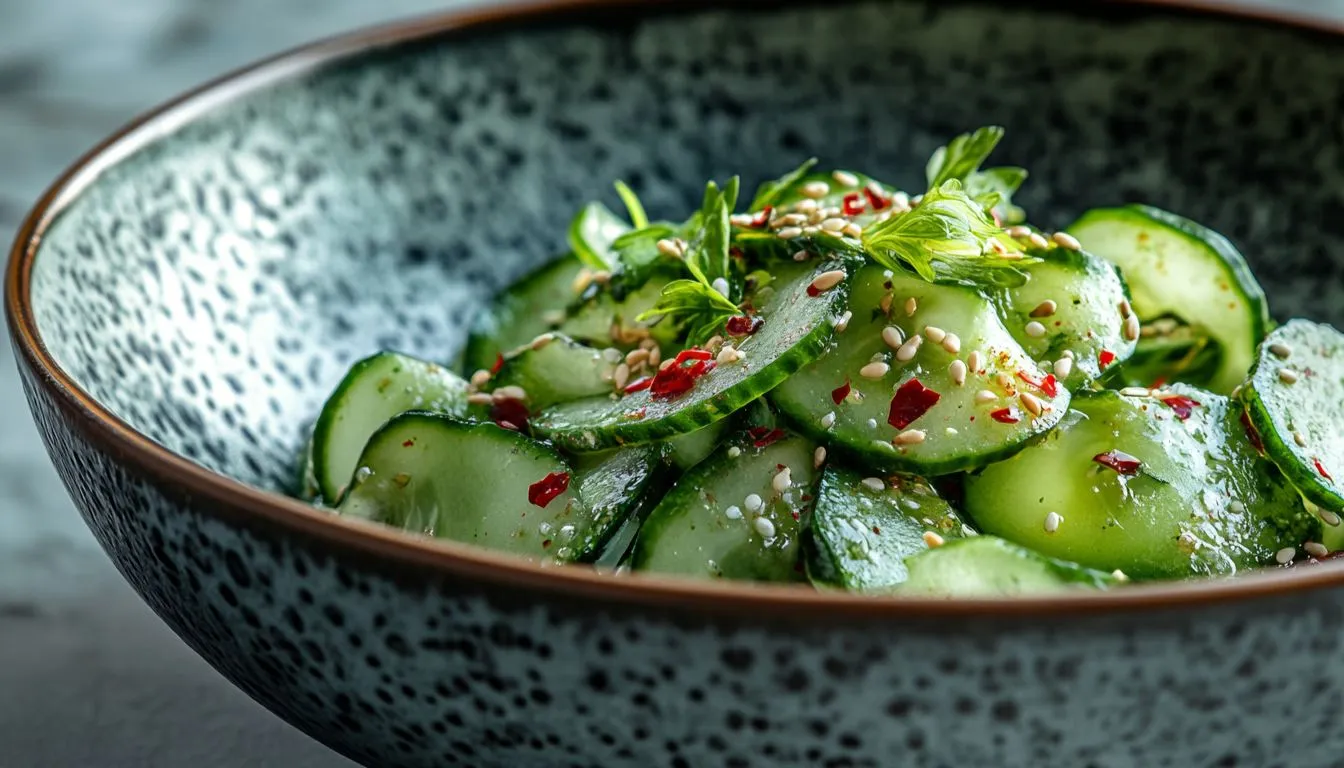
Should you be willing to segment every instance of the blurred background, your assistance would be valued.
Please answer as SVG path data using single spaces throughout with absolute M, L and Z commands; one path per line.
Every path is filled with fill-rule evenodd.
M 83 526 L 47 460 L 25 408 L 11 356 L 0 353 L 0 768 L 126 768 L 258 766 L 329 768 L 354 766 L 270 715 L 224 681 L 160 623 L 122 581 Z M 247 62 L 318 37 L 397 17 L 514 0 L 69 0 L 0 0 L 0 242 L 7 246 L 24 213 L 49 182 L 78 155 L 139 112 L 190 87 Z M 1344 20 L 1344 0 L 1241 0 L 1237 3 Z

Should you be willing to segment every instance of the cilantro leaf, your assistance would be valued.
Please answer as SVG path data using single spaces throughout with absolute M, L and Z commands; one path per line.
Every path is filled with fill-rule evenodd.
M 584 206 L 572 221 L 567 234 L 570 247 L 581 262 L 593 269 L 611 271 L 616 265 L 616 257 L 612 250 L 612 244 L 620 236 L 629 231 L 629 225 L 600 203 L 594 202 Z
M 930 189 L 938 188 L 948 181 L 955 180 L 961 182 L 967 193 L 989 211 L 997 209 L 1004 221 L 1019 222 L 1025 218 L 1020 208 L 1012 205 L 1011 198 L 1028 176 L 1024 168 L 1012 167 L 1000 167 L 981 170 L 981 166 L 1000 142 L 1005 130 L 999 126 L 985 126 L 971 133 L 957 136 L 945 146 L 936 149 L 925 167 Z
M 774 206 L 784 197 L 786 192 L 800 181 L 818 162 L 816 158 L 810 158 L 798 167 L 775 180 L 762 183 L 759 187 L 748 210 L 753 213 L 762 210 L 768 206 Z
M 649 220 L 640 200 L 631 188 L 622 181 L 618 180 L 614 184 L 616 190 L 627 210 L 633 228 L 638 230 L 648 226 Z
M 688 230 L 692 232 L 685 259 L 688 268 L 696 280 L 708 286 L 721 279 L 731 284 L 733 276 L 731 266 L 730 248 L 731 230 L 729 218 L 738 196 L 739 182 L 737 177 L 733 177 L 721 190 L 712 180 L 707 185 L 702 206 L 688 224 Z
M 732 301 L 701 281 L 684 279 L 669 282 L 663 289 L 656 304 L 636 318 L 641 323 L 660 317 L 670 318 L 674 321 L 686 324 L 689 329 L 689 343 L 696 344 L 708 339 L 728 317 L 741 314 L 741 310 Z

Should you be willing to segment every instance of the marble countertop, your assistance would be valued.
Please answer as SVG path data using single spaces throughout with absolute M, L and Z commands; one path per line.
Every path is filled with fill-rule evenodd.
M 0 768 L 285 766 L 299 768 L 353 765 L 280 721 L 224 681 L 154 617 L 123 582 L 83 526 L 49 464 L 27 413 L 11 357 L 0 353 Z M 136 113 L 221 72 L 310 39 L 374 22 L 492 0 L 259 0 L 0 0 L 0 239 L 7 245 L 22 214 L 51 179 L 80 153 Z M 1255 4 L 1285 7 L 1304 13 L 1344 17 L 1344 0 L 1260 0 Z

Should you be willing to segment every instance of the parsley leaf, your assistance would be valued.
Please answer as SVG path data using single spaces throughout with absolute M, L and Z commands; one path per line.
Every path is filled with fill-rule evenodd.
M 1000 167 L 981 170 L 981 166 L 1000 142 L 1005 130 L 999 126 L 985 126 L 971 133 L 957 136 L 945 146 L 936 149 L 925 167 L 930 189 L 938 188 L 951 179 L 961 182 L 967 194 L 988 211 L 998 209 L 1002 220 L 1011 223 L 1021 222 L 1025 217 L 1022 210 L 1011 203 L 1011 198 L 1028 176 L 1024 168 L 1012 167 Z
M 616 264 L 616 257 L 612 250 L 612 244 L 620 236 L 629 231 L 629 225 L 600 203 L 594 202 L 584 206 L 572 221 L 568 233 L 569 245 L 579 260 L 589 267 L 598 270 L 611 270 Z
M 816 158 L 811 158 L 792 171 L 775 180 L 762 183 L 758 189 L 748 210 L 752 212 L 757 212 L 769 206 L 774 206 L 784 197 L 788 190 L 799 182 L 818 162 Z
M 689 329 L 688 343 L 697 344 L 711 337 L 727 317 L 741 314 L 741 310 L 730 300 L 708 285 L 698 280 L 682 280 L 670 281 L 663 289 L 656 304 L 636 318 L 641 323 L 661 316 L 686 323 Z

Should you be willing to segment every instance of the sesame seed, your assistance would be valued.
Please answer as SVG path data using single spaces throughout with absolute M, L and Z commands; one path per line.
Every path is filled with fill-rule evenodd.
M 1117 569 L 1112 572 L 1112 577 L 1121 582 L 1125 582 L 1129 581 L 1129 577 L 1120 569 Z
M 750 494 L 745 497 L 743 504 L 746 511 L 754 513 L 760 511 L 763 507 L 763 500 L 758 494 Z
M 515 385 L 510 385 L 496 389 L 493 394 L 495 400 L 509 400 L 513 399 L 520 400 L 524 400 L 528 398 L 526 392 L 522 387 Z
M 1121 389 L 1119 392 L 1122 396 L 1129 397 L 1147 397 L 1151 396 L 1152 392 L 1149 388 L 1132 386 L 1128 386 Z
M 803 232 L 802 228 L 796 227 L 787 227 L 778 231 L 777 233 L 777 237 L 785 240 L 794 239 L 802 236 Z
M 725 277 L 717 277 L 712 281 L 711 286 L 716 292 L 725 297 L 729 296 L 730 287 Z
M 488 393 L 473 393 L 468 395 L 467 399 L 467 403 L 473 405 L 490 405 L 493 401 L 493 396 Z
M 657 250 L 662 254 L 666 256 L 678 258 L 682 256 L 682 250 L 676 242 L 670 239 L 661 239 L 656 244 Z
M 882 338 L 888 347 L 895 349 L 899 349 L 904 343 L 904 339 L 903 334 L 900 328 L 895 326 L 885 326 L 881 333 Z
M 542 349 L 549 344 L 555 339 L 555 334 L 547 332 L 537 336 L 530 342 L 530 347 L 533 351 Z
M 1126 299 L 1121 299 L 1118 305 L 1122 318 L 1128 318 L 1132 313 L 1132 308 L 1130 302 Z
M 975 395 L 975 401 L 980 404 L 983 404 L 995 401 L 999 398 L 994 392 L 987 390 L 980 390 Z
M 1036 321 L 1031 321 L 1025 327 L 1025 333 L 1029 336 L 1035 338 L 1043 337 L 1046 333 L 1046 329 L 1044 325 Z
M 741 453 L 740 447 L 736 446 L 732 446 L 727 450 L 727 455 L 731 458 L 737 458 Z
M 780 217 L 771 222 L 770 227 L 773 229 L 779 229 L 788 226 L 798 226 L 804 224 L 808 221 L 808 216 L 800 213 L 792 213 Z
M 767 539 L 775 538 L 776 530 L 774 523 L 765 517 L 758 517 L 753 520 L 753 526 L 757 532 L 763 537 Z
M 859 179 L 853 174 L 845 171 L 837 170 L 832 173 L 832 179 L 843 187 L 855 187 L 859 185 Z
M 924 330 L 925 336 L 932 342 L 937 343 L 941 343 L 947 335 L 946 331 L 938 327 L 932 326 L 926 326 Z
M 1332 527 L 1338 527 L 1341 523 L 1341 519 L 1339 515 L 1329 510 L 1319 509 L 1317 513 L 1321 520 Z
M 949 374 L 955 384 L 959 386 L 964 384 L 967 374 L 967 366 L 962 360 L 954 360 L 949 366 Z
M 820 468 L 825 462 L 827 455 L 827 449 L 823 446 L 819 446 L 815 449 L 813 458 L 814 460 L 814 468 Z
M 649 356 L 647 362 L 650 367 L 661 369 L 662 358 L 661 357 L 661 348 L 655 345 L 649 351 Z
M 675 364 L 675 359 L 671 358 L 662 361 L 658 366 L 659 371 L 665 370 Z
M 956 435 L 960 432 L 955 428 L 950 426 L 945 428 L 945 434 L 950 435 Z
M 793 260 L 797 262 L 803 262 L 809 259 L 811 255 L 807 250 L 801 250 L 793 254 Z
M 1037 305 L 1029 314 L 1029 316 L 1035 318 L 1048 317 L 1054 315 L 1057 310 L 1057 303 L 1052 300 L 1046 300 Z
M 1062 357 L 1067 358 L 1071 360 L 1075 358 L 1075 355 L 1073 351 L 1069 349 L 1065 349 L 1061 354 Z
M 828 429 L 832 427 L 837 417 L 833 410 L 822 416 L 819 422 L 823 429 Z
M 804 236 L 811 237 L 817 235 L 820 231 L 819 227 L 815 226 L 806 226 L 802 228 L 802 233 Z
M 721 365 L 727 365 L 739 361 L 744 355 L 730 344 L 725 344 L 720 350 L 716 357 L 716 364 Z
M 1296 444 L 1300 447 L 1306 447 L 1307 443 L 1305 437 L 1298 431 L 1293 431 L 1293 438 Z
M 916 335 L 910 337 L 897 351 L 895 355 L 897 360 L 903 362 L 908 362 L 914 358 L 922 344 L 923 337 Z
M 840 218 L 830 218 L 821 222 L 820 226 L 824 231 L 834 233 L 842 231 L 848 223 L 846 219 Z
M 735 505 L 731 505 L 724 510 L 725 517 L 735 520 L 737 519 L 741 519 L 743 515 L 741 508 Z
M 1141 331 L 1140 321 L 1137 315 L 1130 314 L 1125 320 L 1123 326 L 1123 335 L 1126 340 L 1130 341 L 1134 341 L 1139 338 Z
M 1019 394 L 1019 400 L 1023 406 L 1027 410 L 1034 416 L 1039 416 L 1043 413 L 1044 407 L 1042 402 L 1036 397 L 1029 393 L 1024 392 Z
M 837 332 L 844 332 L 847 328 L 848 324 L 852 318 L 852 311 L 847 310 L 835 320 L 834 327 Z
M 923 533 L 922 538 L 926 545 L 931 548 L 941 547 L 945 542 L 944 538 L 935 532 L 927 531 Z
M 782 493 L 792 486 L 791 470 L 788 466 L 776 473 L 772 481 L 772 488 L 778 493 Z
M 1033 248 L 1042 249 L 1048 248 L 1049 242 L 1041 234 L 1033 232 L 1028 237 L 1028 241 Z
M 632 369 L 637 367 L 646 362 L 649 357 L 649 350 L 645 348 L 637 348 L 629 352 L 625 357 L 625 361 Z
M 1081 243 L 1074 237 L 1064 232 L 1057 232 L 1052 235 L 1053 242 L 1063 248 L 1076 251 L 1081 249 Z
M 967 362 L 968 369 L 973 372 L 979 371 L 982 366 L 982 358 L 981 354 L 978 350 L 974 350 L 968 355 Z
M 1055 533 L 1058 529 L 1064 518 L 1056 512 L 1052 511 L 1046 515 L 1043 523 L 1043 527 L 1046 533 Z
M 829 185 L 825 182 L 819 181 L 812 181 L 803 185 L 801 189 L 803 195 L 810 198 L 817 199 L 824 197 L 829 193 L 830 189 Z
M 890 367 L 887 363 L 878 361 L 869 363 L 862 367 L 859 372 L 860 376 L 870 379 L 879 379 L 885 376 L 889 371 Z
M 901 432 L 894 438 L 893 442 L 898 445 L 911 445 L 923 443 L 926 438 L 926 433 L 921 430 L 916 430 L 912 429 Z
M 1027 227 L 1022 225 L 1016 225 L 1006 229 L 1006 234 L 1013 238 L 1019 239 L 1029 237 L 1032 231 Z
M 1268 350 L 1281 359 L 1286 359 L 1290 357 L 1292 353 L 1292 348 L 1288 345 L 1280 342 L 1276 342 L 1269 345 Z
M 630 374 L 630 366 L 622 361 L 616 368 L 613 377 L 614 386 L 618 389 L 623 390 L 628 382 Z
M 1322 544 L 1317 542 L 1310 541 L 1303 544 L 1303 549 L 1310 555 L 1319 558 L 1329 554 L 1329 549 Z
M 799 212 L 806 214 L 810 214 L 816 211 L 820 205 L 815 199 L 804 199 L 795 204 L 794 209 Z
M 1231 398 L 1238 398 L 1241 393 L 1243 385 L 1239 384 L 1235 386 L 1230 395 Z
M 913 316 L 917 310 L 917 300 L 913 297 L 909 297 L 904 304 L 904 309 L 907 316 Z
M 866 425 L 869 429 L 877 429 L 877 422 L 875 418 L 871 418 L 867 420 Z
M 746 227 L 751 226 L 754 217 L 750 214 L 734 214 L 730 216 L 730 224 L 741 227 Z
M 882 479 L 875 477 L 866 477 L 861 480 L 861 482 L 864 486 L 874 491 L 882 491 L 886 489 L 886 484 Z
M 1296 555 L 1296 548 L 1292 547 L 1284 547 L 1276 552 L 1275 559 L 1277 563 L 1285 565 L 1293 561 Z
M 1247 511 L 1244 503 L 1238 500 L 1232 500 L 1228 506 L 1228 511 L 1238 515 L 1243 514 Z
M 1073 359 L 1068 357 L 1062 357 L 1054 363 L 1053 370 L 1056 377 L 1060 379 L 1065 379 L 1071 374 L 1073 367 Z
M 470 381 L 471 387 L 480 388 L 490 381 L 492 374 L 487 370 L 482 369 L 475 371 L 471 376 Z
M 857 223 L 851 222 L 846 224 L 846 225 L 842 231 L 845 236 L 857 239 L 861 238 L 864 230 Z
M 959 336 L 954 333 L 948 333 L 942 343 L 943 348 L 949 353 L 954 355 L 959 353 L 961 349 L 961 342 Z
M 844 270 L 830 270 L 819 275 L 812 281 L 811 285 L 812 289 L 818 292 L 823 292 L 829 290 L 837 285 L 846 278 L 847 274 Z
M 1278 376 L 1280 381 L 1286 384 L 1293 384 L 1297 382 L 1299 377 L 1296 372 L 1287 368 L 1279 369 Z

